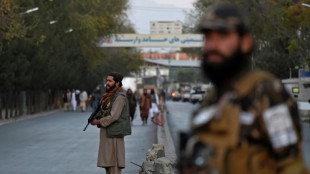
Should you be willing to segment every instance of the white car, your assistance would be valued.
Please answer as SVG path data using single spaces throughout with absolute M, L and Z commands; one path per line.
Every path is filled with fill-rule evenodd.
M 193 93 L 192 93 L 190 98 L 190 102 L 192 102 L 194 104 L 198 102 L 202 102 L 203 99 L 205 94 L 205 91 L 197 91 Z
M 191 94 L 190 91 L 184 91 L 184 93 L 183 91 L 181 95 L 182 99 L 183 102 L 190 101 Z

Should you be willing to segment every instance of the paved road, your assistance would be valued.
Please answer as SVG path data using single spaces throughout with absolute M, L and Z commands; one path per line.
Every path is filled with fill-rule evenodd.
M 97 161 L 97 155 L 99 143 L 99 129 L 90 125 L 85 133 L 82 130 L 85 125 L 90 112 L 80 113 L 82 112 L 59 112 L 54 114 L 29 120 L 17 122 L 0 126 L 0 173 L 5 174 L 64 174 L 68 173 L 81 174 L 89 173 L 98 174 L 106 173 L 104 169 L 96 167 Z M 152 144 L 156 143 L 156 126 L 152 124 L 145 126 L 141 126 L 141 120 L 137 117 L 133 123 L 132 130 L 132 136 L 125 136 L 126 158 L 126 167 L 123 171 L 124 174 L 137 174 L 140 168 L 130 163 L 131 161 L 141 165 L 145 158 L 146 150 L 152 147 Z
M 189 124 L 191 113 L 200 105 L 196 104 L 194 105 L 190 103 L 177 102 L 167 101 L 166 104 L 167 109 L 169 113 L 167 118 L 169 123 L 172 137 L 173 138 L 175 143 L 176 149 L 178 149 L 178 143 L 177 145 L 178 139 L 178 134 L 180 131 L 184 131 L 189 130 L 190 126 Z M 310 128 L 309 124 L 303 123 L 303 132 L 305 140 L 304 141 L 304 154 L 305 162 L 310 170 Z
M 198 104 L 194 104 L 196 105 L 186 102 L 178 102 L 168 101 L 167 100 L 166 105 L 168 112 L 167 117 L 169 124 L 170 129 L 172 138 L 174 139 L 174 142 L 176 149 L 177 150 L 179 146 L 177 142 L 179 142 L 179 133 L 180 131 L 185 132 L 189 130 L 190 128 L 190 117 L 193 112 L 197 109 L 199 105 Z

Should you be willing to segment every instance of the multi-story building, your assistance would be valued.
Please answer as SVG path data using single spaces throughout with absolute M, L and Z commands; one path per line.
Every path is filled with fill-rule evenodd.
M 154 21 L 150 22 L 150 34 L 182 34 L 182 22 L 180 21 Z

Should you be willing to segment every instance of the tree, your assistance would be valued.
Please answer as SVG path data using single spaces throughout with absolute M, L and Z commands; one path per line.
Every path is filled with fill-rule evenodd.
M 262 69 L 269 71 L 280 78 L 287 78 L 289 75 L 289 70 L 296 66 L 301 67 L 305 67 L 306 62 L 306 58 L 308 58 L 310 53 L 307 48 L 309 47 L 309 30 L 310 10 L 300 5 L 307 1 L 285 0 L 286 1 L 272 0 L 259 0 L 261 1 L 253 0 L 221 0 L 221 2 L 227 1 L 235 4 L 246 13 L 247 21 L 248 25 L 255 39 L 257 48 L 253 53 L 253 59 L 254 57 L 256 67 Z M 197 27 L 202 15 L 214 1 L 210 0 L 197 0 L 195 4 L 195 18 L 191 17 L 191 21 L 194 21 L 194 27 L 191 27 L 194 31 Z M 296 71 L 293 75 L 297 76 Z
M 74 0 L 67 1 L 61 0 L 0 0 L 0 7 L 0 106 L 0 120 L 1 118 L 2 105 L 5 110 L 5 118 L 16 116 L 19 109 L 19 116 L 23 113 L 21 105 L 21 91 L 26 91 L 27 113 L 33 113 L 38 112 L 43 109 L 52 108 L 51 103 L 59 105 L 60 95 L 62 90 L 75 88 L 91 91 L 99 84 L 101 84 L 104 77 L 109 71 L 120 71 L 125 75 L 137 70 L 139 66 L 143 63 L 140 53 L 133 48 L 105 49 L 97 47 L 98 40 L 102 37 L 119 32 L 134 32 L 133 28 L 128 19 L 125 13 L 128 7 L 128 0 L 90 0 L 86 1 Z M 33 8 L 39 9 L 28 14 L 28 11 Z M 45 99 L 41 99 L 44 94 Z
M 110 71 L 114 71 L 121 70 L 125 76 L 132 71 L 136 71 L 143 62 L 140 53 L 134 48 L 106 49 L 97 47 L 97 43 L 100 38 L 114 33 L 123 32 L 134 32 L 133 28 L 128 19 L 125 12 L 128 8 L 128 0 L 91 0 L 87 1 L 73 0 L 69 1 L 57 0 L 50 1 L 48 0 L 41 1 L 29 0 L 4 0 L 0 2 L 1 13 L 0 38 L 0 87 L 2 90 L 41 89 L 57 89 L 76 88 L 93 89 L 97 84 L 102 82 L 102 77 Z M 34 12 L 25 14 L 25 11 L 38 6 L 39 10 Z M 112 66 L 113 60 L 118 60 L 117 65 Z

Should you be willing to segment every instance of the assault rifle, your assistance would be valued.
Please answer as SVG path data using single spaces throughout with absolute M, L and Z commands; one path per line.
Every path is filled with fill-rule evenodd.
M 206 145 L 200 141 L 198 139 L 192 132 L 181 132 L 179 135 L 180 148 L 179 159 L 177 165 L 180 174 L 204 173 L 215 173 L 219 173 L 213 167 L 209 166 L 209 163 L 212 158 L 214 158 L 215 154 L 215 148 L 209 145 Z
M 96 110 L 92 113 L 88 119 L 88 123 L 87 124 L 83 130 L 83 131 L 87 131 L 86 130 L 88 126 L 95 118 L 95 117 L 100 110 L 101 105 L 100 102 L 97 106 Z

